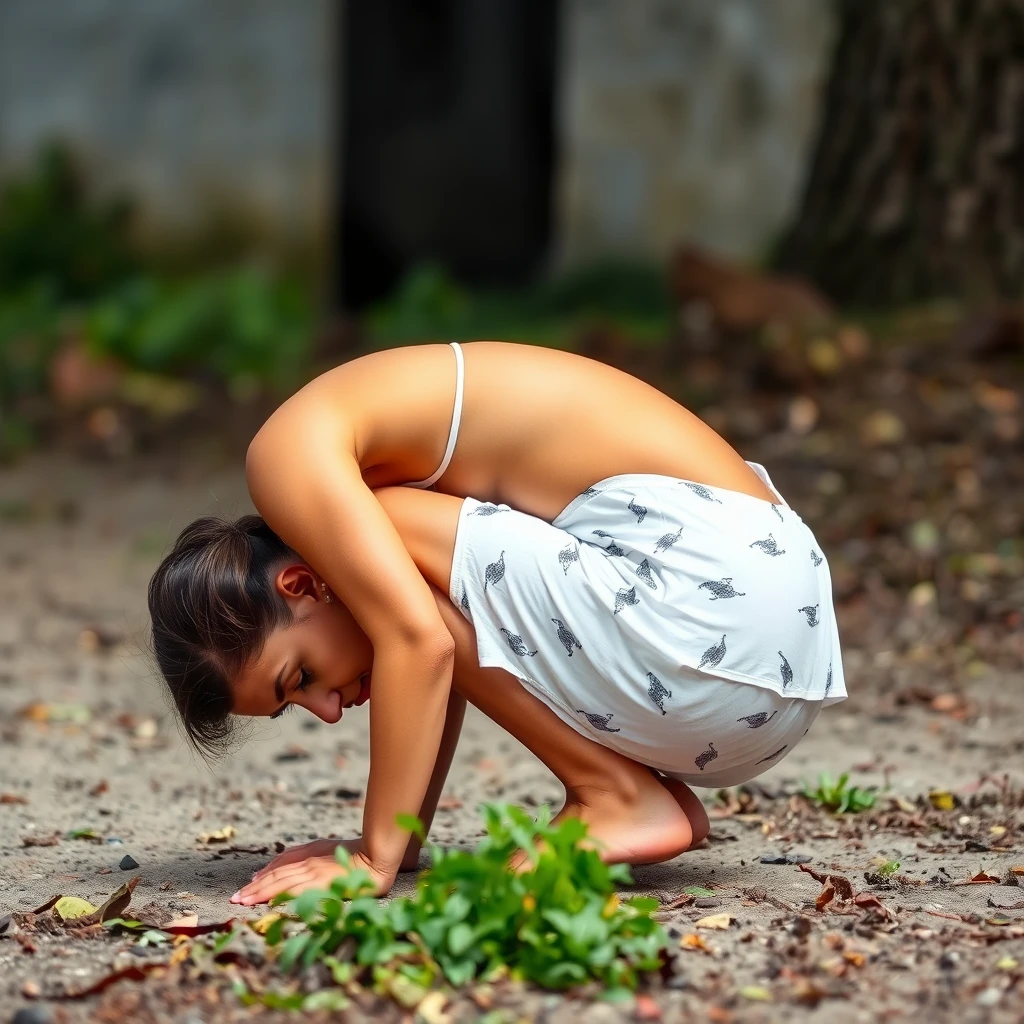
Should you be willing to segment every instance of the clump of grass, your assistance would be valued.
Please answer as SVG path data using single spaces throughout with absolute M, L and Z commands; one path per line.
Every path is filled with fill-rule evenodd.
M 835 782 L 827 773 L 822 773 L 819 777 L 817 788 L 812 788 L 805 780 L 800 794 L 818 806 L 835 813 L 856 813 L 871 809 L 876 804 L 877 796 L 874 787 L 864 788 L 849 785 L 849 773 L 842 773 Z
M 323 962 L 339 984 L 370 977 L 377 989 L 410 1007 L 438 984 L 463 985 L 474 980 L 509 976 L 552 989 L 563 989 L 594 980 L 613 990 L 634 989 L 642 973 L 659 969 L 667 942 L 663 927 L 651 917 L 659 901 L 641 897 L 620 901 L 614 887 L 632 880 L 625 865 L 604 865 L 596 850 L 582 847 L 587 826 L 573 818 L 552 826 L 548 809 L 543 807 L 536 821 L 513 805 L 488 805 L 483 808 L 487 834 L 474 851 L 444 850 L 430 843 L 431 866 L 419 876 L 415 895 L 382 902 L 373 897 L 369 874 L 355 869 L 333 881 L 328 890 L 307 891 L 294 898 L 286 894 L 272 901 L 287 911 L 264 931 L 267 944 L 280 947 L 278 963 L 285 972 Z M 518 874 L 509 870 L 510 859 L 524 850 L 529 866 Z M 422 825 L 415 818 L 403 818 L 400 824 L 423 837 Z M 339 847 L 335 855 L 342 866 L 350 867 L 348 852 Z

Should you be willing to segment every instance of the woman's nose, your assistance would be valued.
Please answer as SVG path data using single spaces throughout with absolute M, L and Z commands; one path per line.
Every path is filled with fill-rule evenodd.
M 342 718 L 343 713 L 338 695 L 334 691 L 308 692 L 303 702 L 306 709 L 328 724 L 334 724 Z

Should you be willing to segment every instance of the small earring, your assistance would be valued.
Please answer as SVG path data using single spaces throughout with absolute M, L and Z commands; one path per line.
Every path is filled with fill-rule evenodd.
M 326 583 L 322 583 L 321 587 L 324 594 L 325 603 L 330 603 L 332 599 L 330 594 L 327 592 L 327 588 Z

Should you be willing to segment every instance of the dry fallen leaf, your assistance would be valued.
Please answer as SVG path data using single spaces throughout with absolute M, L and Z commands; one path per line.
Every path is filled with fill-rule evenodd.
M 175 927 L 180 928 L 190 928 L 195 927 L 198 923 L 198 914 L 191 913 L 175 918 L 162 927 L 169 928 Z
M 694 933 L 691 933 L 683 935 L 680 939 L 680 947 L 686 949 L 695 949 L 710 953 L 711 951 L 704 941 L 702 937 Z
M 416 1015 L 424 1020 L 428 1024 L 450 1024 L 451 1016 L 442 1011 L 449 998 L 442 992 L 435 990 L 428 993 L 419 1003 L 416 1008 Z
M 62 921 L 74 920 L 94 914 L 99 909 L 87 901 L 73 896 L 63 896 L 57 900 L 53 908 Z
M 1000 877 L 981 871 L 970 878 L 969 883 L 976 884 L 997 884 L 1001 881 Z
M 48 847 L 57 845 L 59 841 L 59 836 L 56 834 L 47 837 L 27 836 L 22 838 L 22 844 L 26 847 Z
M 721 913 L 702 918 L 696 922 L 696 927 L 720 930 L 728 930 L 733 919 L 732 915 L 725 913 Z
M 835 889 L 830 880 L 826 881 L 821 891 L 815 901 L 816 909 L 820 912 L 835 898 Z
M 928 795 L 928 799 L 936 809 L 947 811 L 955 809 L 957 802 L 955 795 L 947 791 L 932 790 Z
M 647 1021 L 656 1021 L 662 1019 L 662 1013 L 661 1009 L 652 997 L 646 994 L 640 994 L 635 997 L 634 1012 L 636 1019 Z
M 221 829 L 206 833 L 200 834 L 197 838 L 199 843 L 208 844 L 220 843 L 228 841 L 236 835 L 237 831 L 234 826 L 228 825 Z
M 257 919 L 248 922 L 251 929 L 260 935 L 265 935 L 270 926 L 276 921 L 286 916 L 280 913 L 271 912 Z
M 7 792 L 0 792 L 0 804 L 6 804 L 10 805 L 17 804 L 27 804 L 28 802 L 26 798 L 18 794 Z

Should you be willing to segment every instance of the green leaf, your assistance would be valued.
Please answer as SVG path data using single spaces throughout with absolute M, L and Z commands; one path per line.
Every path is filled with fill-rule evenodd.
M 423 842 L 426 838 L 426 831 L 422 822 L 418 817 L 408 814 L 399 814 L 396 819 L 399 827 L 404 830 L 416 835 Z
M 331 1011 L 341 1011 L 349 1008 L 351 1003 L 344 993 L 335 989 L 325 989 L 306 995 L 300 1008 L 304 1011 L 326 1010 Z
M 457 987 L 466 983 L 474 977 L 476 972 L 476 965 L 473 959 L 451 960 L 446 958 L 442 963 L 445 974 L 451 984 Z
M 448 934 L 448 947 L 451 953 L 456 957 L 460 956 L 469 948 L 473 941 L 473 931 L 472 927 L 464 922 L 460 922 L 452 927 Z
M 316 916 L 322 893 L 316 890 L 304 890 L 294 901 L 291 909 L 293 913 L 308 925 Z
M 283 971 L 290 971 L 294 966 L 310 941 L 312 937 L 309 933 L 304 932 L 292 936 L 283 945 L 278 961 Z
M 461 921 L 465 919 L 472 909 L 472 905 L 468 899 L 460 893 L 456 892 L 449 897 L 444 908 L 444 915 L 447 920 L 455 922 Z

